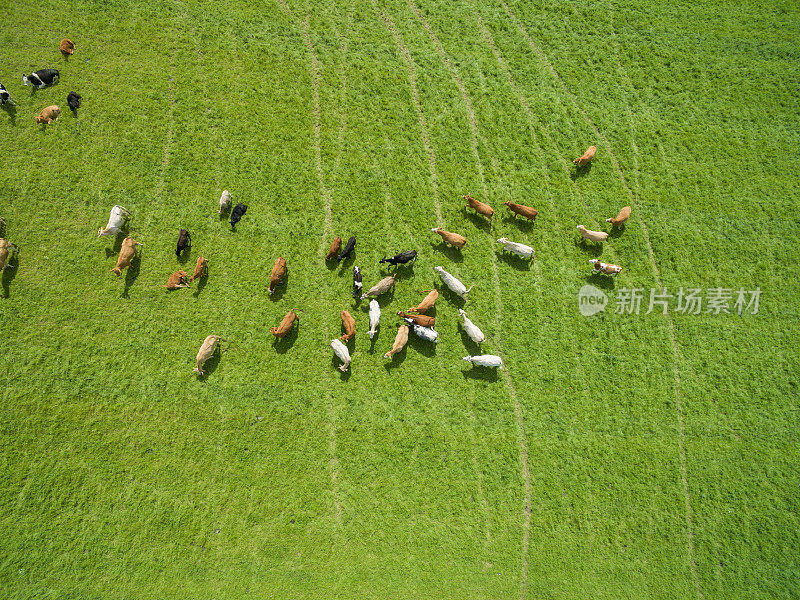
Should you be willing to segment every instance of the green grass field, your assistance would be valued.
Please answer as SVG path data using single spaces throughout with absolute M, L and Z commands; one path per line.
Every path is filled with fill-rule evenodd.
M 532 598 L 795 598 L 800 596 L 800 352 L 797 171 L 800 166 L 800 6 L 790 1 L 745 2 L 382 0 L 339 2 L 46 1 L 0 3 L 3 82 L 18 104 L 0 113 L 0 215 L 20 254 L 3 273 L 0 294 L 0 595 L 4 598 Z M 458 303 L 444 291 L 437 304 L 438 345 L 415 340 L 392 363 L 381 358 L 394 340 L 394 312 L 413 306 L 434 283 L 438 264 L 474 287 L 465 310 L 489 336 L 481 351 L 502 356 L 507 370 L 470 369 L 461 357 L 478 352 L 459 328 Z M 370 344 L 365 302 L 353 305 L 350 268 L 327 268 L 321 259 L 334 235 L 357 235 L 356 259 L 368 288 L 382 276 L 377 260 L 385 254 L 415 248 L 420 257 L 385 298 L 379 336 Z M 757 288 L 762 290 L 759 314 L 644 314 L 650 288 Z M 115 278 L 115 239 L 96 237 L 114 203 L 132 211 L 131 232 L 144 246 L 138 266 Z M 644 288 L 643 314 L 579 314 L 578 290 L 589 282 L 615 298 L 625 288 Z M 351 373 L 339 373 L 328 342 L 339 335 L 342 308 L 357 318 Z M 575 225 L 610 230 L 605 220 L 627 204 L 634 210 L 625 230 L 600 248 L 580 244 Z M 161 287 L 173 271 L 191 268 L 200 252 L 211 261 L 208 281 L 170 294 Z M 203 378 L 191 373 L 198 347 L 210 332 L 230 338 Z M 224 188 L 250 208 L 235 232 L 216 214 L 219 195 Z M 59 67 L 60 84 L 33 92 L 20 84 L 23 71 Z M 503 256 L 495 239 L 503 235 L 536 248 L 531 264 Z M 290 308 L 302 309 L 298 331 L 278 344 L 268 332 Z M 471 241 L 462 253 L 446 249 L 429 230 L 439 224 Z M 463 209 L 468 191 L 497 210 L 493 227 Z M 534 224 L 509 219 L 501 202 L 510 199 L 541 210 Z M 268 273 L 278 255 L 288 259 L 288 283 L 270 298 Z M 588 258 L 596 257 L 625 267 L 615 280 L 589 276 Z M 177 262 L 173 248 L 180 227 L 191 230 L 194 245 L 186 263 Z M 593 143 L 599 148 L 591 169 L 577 177 L 571 162 Z M 63 106 L 62 118 L 45 129 L 32 116 L 51 103 Z M 76 119 L 65 106 L 70 89 L 84 96 Z M 63 36 L 78 45 L 68 62 L 57 51 Z

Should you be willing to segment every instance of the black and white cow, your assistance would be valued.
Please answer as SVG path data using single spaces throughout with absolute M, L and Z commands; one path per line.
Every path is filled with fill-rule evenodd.
M 58 82 L 59 78 L 59 71 L 56 69 L 41 69 L 34 72 L 27 76 L 23 74 L 23 84 L 27 86 L 31 82 L 35 87 L 40 89 Z
M 0 105 L 5 105 L 8 103 L 15 104 L 14 100 L 11 98 L 10 94 L 2 84 L 0 84 Z

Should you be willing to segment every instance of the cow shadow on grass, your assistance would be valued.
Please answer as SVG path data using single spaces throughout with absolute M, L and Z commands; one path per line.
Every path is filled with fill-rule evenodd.
M 141 249 L 133 258 L 126 272 L 124 289 L 121 297 L 126 299 L 129 298 L 129 290 L 137 279 L 138 278 L 141 266 L 142 254 L 141 256 Z
M 5 236 L 6 225 L 5 221 L 0 218 L 0 238 L 6 237 Z
M 513 268 L 520 271 L 530 271 L 531 259 L 525 259 L 515 254 L 501 250 L 497 252 L 497 254 L 501 260 Z
M 592 168 L 592 163 L 590 162 L 584 166 L 578 166 L 577 164 L 575 169 L 570 175 L 570 177 L 573 182 L 578 180 L 580 178 L 585 176 L 589 174 Z
M 598 272 L 594 272 L 589 274 L 585 278 L 586 281 L 594 286 L 604 290 L 611 290 L 615 289 L 614 277 L 608 276 Z
M 286 334 L 283 338 L 275 337 L 272 344 L 275 351 L 279 354 L 284 354 L 290 350 L 296 341 L 299 335 L 299 329 L 300 325 L 298 319 L 290 330 Z
M 177 253 L 177 260 L 181 265 L 185 265 L 189 259 L 191 254 L 191 244 L 185 248 L 179 253 Z
M 453 304 L 456 309 L 463 308 L 467 304 L 467 300 L 455 293 L 446 286 L 438 287 L 440 297 L 445 299 L 449 303 Z
M 342 381 L 348 381 L 352 373 L 352 362 L 348 367 L 347 371 L 341 371 L 340 367 L 343 363 L 334 352 L 332 357 L 331 362 L 332 367 L 338 372 Z M 352 358 L 352 350 L 351 352 L 351 360 Z
M 479 344 L 475 343 L 469 336 L 463 328 L 464 327 L 459 326 L 459 331 L 461 336 L 462 342 L 467 351 L 468 355 L 473 356 L 482 354 L 482 352 Z
M 463 212 L 464 212 L 468 220 L 471 221 L 474 226 L 480 230 L 490 233 L 492 230 L 492 221 L 488 220 L 484 217 L 476 213 L 470 211 L 465 208 Z
M 414 277 L 414 262 L 410 263 L 412 264 L 385 267 L 381 267 L 380 272 L 382 277 L 393 275 L 396 281 L 412 278 Z
M 10 298 L 10 287 L 11 283 L 16 276 L 19 266 L 18 252 L 14 252 L 9 259 L 6 267 L 2 272 L 2 278 L 3 298 Z
M 10 121 L 11 125 L 14 126 L 16 125 L 16 117 L 17 109 L 16 105 L 9 102 L 3 105 L 2 106 L 3 110 L 8 114 Z
M 206 268 L 206 272 L 202 275 L 196 281 L 198 282 L 193 295 L 195 298 L 199 296 L 207 284 L 208 276 L 208 265 Z
M 518 217 L 513 213 L 509 213 L 504 216 L 503 220 L 508 223 L 514 224 L 521 232 L 526 233 L 530 233 L 534 226 L 535 222 L 523 217 Z
M 106 258 L 117 255 L 120 253 L 122 243 L 129 234 L 121 231 L 116 234 L 113 247 L 105 249 Z
M 498 368 L 473 365 L 470 369 L 462 370 L 462 374 L 465 379 L 470 379 L 484 381 L 492 383 L 498 381 L 499 377 L 498 372 Z M 465 360 L 465 364 L 467 364 Z
M 589 243 L 586 239 L 581 238 L 575 241 L 575 246 L 585 253 L 589 255 L 594 258 L 597 258 L 601 256 L 603 251 L 603 243 Z
M 623 223 L 621 229 L 616 226 L 612 226 L 611 230 L 609 232 L 609 238 L 614 239 L 621 237 L 625 230 L 625 224 Z
M 415 351 L 428 358 L 432 358 L 436 356 L 437 343 L 425 340 L 418 337 L 411 331 L 409 331 L 409 339 L 407 345 L 413 347 Z
M 455 247 L 449 245 L 442 241 L 437 244 L 432 242 L 431 245 L 433 249 L 443 254 L 451 261 L 457 263 L 463 263 L 463 256 L 461 250 Z

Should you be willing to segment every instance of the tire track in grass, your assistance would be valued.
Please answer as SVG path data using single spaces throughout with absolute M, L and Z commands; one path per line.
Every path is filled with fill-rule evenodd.
M 532 497 L 532 487 L 529 463 L 529 452 L 525 435 L 523 410 L 507 364 L 502 371 L 503 380 L 513 402 L 518 441 L 518 449 L 524 488 L 522 554 L 522 570 L 520 578 L 520 597 L 525 598 L 527 590 L 528 568 L 528 551 L 529 547 Z M 405 0 L 426 30 L 440 57 L 457 86 L 467 111 L 470 130 L 470 139 L 472 153 L 478 168 L 480 181 L 484 196 L 489 196 L 478 146 L 479 133 L 471 99 L 460 77 L 451 64 L 438 37 L 413 0 Z M 497 261 L 491 232 L 486 233 L 490 240 L 490 258 L 495 296 L 495 340 L 501 354 L 505 356 L 502 339 L 502 300 Z
M 378 9 L 374 0 L 372 4 L 375 11 L 383 20 L 398 48 L 405 63 L 413 100 L 422 133 L 423 143 L 431 172 L 431 179 L 434 190 L 434 205 L 437 217 L 437 225 L 441 226 L 443 222 L 438 194 L 435 159 L 435 155 L 428 138 L 427 128 L 416 85 L 416 67 L 405 44 L 390 17 Z M 470 419 L 471 457 L 477 480 L 479 497 L 484 515 L 484 533 L 486 540 L 484 544 L 484 555 L 488 554 L 488 545 L 491 539 L 490 524 L 490 510 L 483 484 L 483 476 L 480 470 L 474 449 L 477 445 L 475 430 L 476 416 L 471 406 L 469 412 Z M 385 209 L 388 215 L 388 206 L 392 203 L 388 183 L 384 180 L 385 196 Z M 401 220 L 410 238 L 411 232 L 405 219 Z M 386 137 L 387 145 L 389 142 L 388 137 Z
M 655 258 L 648 230 L 635 197 L 621 169 L 619 162 L 608 141 L 599 131 L 595 124 L 578 102 L 576 98 L 545 55 L 533 41 L 531 37 L 504 0 L 499 0 L 505 12 L 525 39 L 530 47 L 570 99 L 572 104 L 583 116 L 587 123 L 604 146 L 627 193 L 632 206 L 636 209 L 637 219 L 643 231 L 654 276 L 659 287 L 663 289 L 659 270 Z M 680 354 L 675 335 L 674 323 L 671 314 L 666 314 L 673 354 L 673 370 L 675 386 L 676 407 L 679 429 L 679 451 L 681 478 L 686 508 L 687 543 L 691 574 L 697 598 L 703 598 L 697 570 L 694 547 L 694 535 L 693 512 L 688 484 L 688 473 L 685 448 L 685 440 L 679 363 Z M 617 52 L 618 66 L 621 67 Z
M 305 43 L 310 55 L 310 62 L 313 92 L 314 136 L 315 166 L 325 210 L 325 224 L 318 252 L 317 261 L 322 262 L 325 255 L 325 243 L 331 229 L 331 207 L 332 195 L 324 180 L 321 155 L 321 130 L 320 126 L 321 114 L 319 87 L 319 64 L 309 31 L 310 17 L 306 16 L 302 23 L 302 32 Z M 336 417 L 330 394 L 330 388 L 327 388 L 327 408 L 329 459 L 328 470 L 331 478 L 337 524 L 342 525 L 342 510 L 341 495 L 339 491 L 339 462 L 337 452 L 337 440 L 335 422 Z M 323 328 L 324 336 L 326 340 L 331 336 L 326 319 Z

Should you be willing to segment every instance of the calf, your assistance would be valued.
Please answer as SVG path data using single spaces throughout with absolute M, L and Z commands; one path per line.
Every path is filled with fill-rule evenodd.
M 464 360 L 470 362 L 474 365 L 497 368 L 502 369 L 503 367 L 502 359 L 498 356 L 494 355 L 480 355 L 476 356 L 470 356 L 464 357 Z
M 230 222 L 232 229 L 235 229 L 236 224 L 240 221 L 242 216 L 246 213 L 248 207 L 242 203 L 238 203 L 234 208 L 231 213 Z
M 622 271 L 622 267 L 617 265 L 604 263 L 596 259 L 589 260 L 590 264 L 593 264 L 593 268 L 590 274 L 600 273 L 614 277 Z
M 280 256 L 276 261 L 271 272 L 269 289 L 268 290 L 271 296 L 274 292 L 276 287 L 283 282 L 283 280 L 286 274 L 286 259 Z
M 203 257 L 201 254 L 197 259 L 193 275 L 189 279 L 188 281 L 191 282 L 200 277 L 206 276 L 208 272 L 208 260 Z
M 394 354 L 400 352 L 404 347 L 408 341 L 409 327 L 405 325 L 400 325 L 392 347 L 384 356 L 384 358 L 392 358 Z
M 382 294 L 389 290 L 393 286 L 395 282 L 395 276 L 389 276 L 384 278 L 362 295 L 360 299 L 364 299 L 371 296 L 377 296 Z
M 338 254 L 341 247 L 341 241 L 342 241 L 340 236 L 336 236 L 333 240 L 325 257 L 326 262 L 332 259 Z
M 459 313 L 463 320 L 463 328 L 472 341 L 480 345 L 485 339 L 485 334 L 467 317 L 465 312 L 463 309 L 459 309 Z
M 406 264 L 410 262 L 415 260 L 417 256 L 417 252 L 414 249 L 409 251 L 402 252 L 390 258 L 385 257 L 378 262 L 381 263 L 388 263 L 393 266 L 397 266 L 399 264 Z
M 446 271 L 440 266 L 438 266 L 433 269 L 438 272 L 443 281 L 448 288 L 463 299 L 465 299 L 466 294 L 474 287 L 474 285 L 467 289 L 465 285 L 459 280 Z
M 2 84 L 0 84 L 0 105 L 5 105 L 8 103 L 12 104 L 16 104 L 12 98 L 11 98 L 10 94 Z
M 356 242 L 356 236 L 351 236 L 343 249 L 336 259 L 338 264 L 344 259 L 350 256 L 355 246 Z
M 231 195 L 228 190 L 224 190 L 221 195 L 219 203 L 219 215 L 222 216 L 227 211 L 230 206 L 231 202 Z
M 435 324 L 435 318 L 430 316 L 424 315 L 419 315 L 409 314 L 403 311 L 399 311 L 397 315 L 410 320 L 419 325 L 430 328 L 434 328 Z
M 432 329 L 416 324 L 413 320 L 406 318 L 405 320 L 408 324 L 414 334 L 424 340 L 436 343 L 439 336 L 438 332 Z
M 407 312 L 419 312 L 424 313 L 435 305 L 435 303 L 438 298 L 439 294 L 438 290 L 432 289 L 427 295 L 417 306 L 409 308 Z
M 506 201 L 504 204 L 506 206 L 516 215 L 526 218 L 531 221 L 535 221 L 538 214 L 537 210 L 531 207 Z
M 449 244 L 461 250 L 467 243 L 466 238 L 458 234 L 446 231 L 438 227 L 431 229 L 431 231 L 440 235 L 445 243 Z
M 373 339 L 379 325 L 379 321 L 381 314 L 379 303 L 373 298 L 369 303 L 369 317 L 370 329 L 368 333 L 370 339 Z
M 487 217 L 491 221 L 493 216 L 494 210 L 488 205 L 476 200 L 469 194 L 464 196 L 464 198 L 468 203 L 468 207 L 473 208 L 477 213 Z
M 349 342 L 353 338 L 355 334 L 355 320 L 347 310 L 342 310 L 341 315 L 342 323 L 345 330 L 345 334 L 340 337 L 340 341 Z
M 76 113 L 78 108 L 80 107 L 81 100 L 81 96 L 74 91 L 70 91 L 67 97 L 67 103 L 72 112 Z
M 180 229 L 175 254 L 179 257 L 182 252 L 186 249 L 191 247 L 191 237 L 188 231 L 184 229 Z
M 497 242 L 503 245 L 505 250 L 513 253 L 523 258 L 532 259 L 535 253 L 535 251 L 531 247 L 524 244 L 509 241 L 507 238 L 503 237 L 497 240 Z
M 65 56 L 74 54 L 75 43 L 66 38 L 61 41 L 60 46 L 60 52 Z
M 27 86 L 29 83 L 40 89 L 58 82 L 59 78 L 59 71 L 55 69 L 41 69 L 32 73 L 29 76 L 23 75 L 23 84 Z
M 577 167 L 583 167 L 590 163 L 594 157 L 596 152 L 596 147 L 592 144 L 581 157 L 575 159 L 573 162 L 579 166 Z
M 168 280 L 168 283 L 164 287 L 171 291 L 183 288 L 187 288 L 190 287 L 187 281 L 187 273 L 181 270 L 172 274 Z
M 0 272 L 7 267 L 11 267 L 13 265 L 9 265 L 9 259 L 13 253 L 18 251 L 17 247 L 6 239 L 0 238 Z
M 273 327 L 269 330 L 275 337 L 282 338 L 291 330 L 295 321 L 299 321 L 299 318 L 292 308 L 285 316 L 281 322 L 277 327 Z
M 338 367 L 342 372 L 347 372 L 351 359 L 350 354 L 348 349 L 342 341 L 338 339 L 331 340 L 331 346 L 336 356 L 344 363 Z
M 622 208 L 616 217 L 607 219 L 605 222 L 611 223 L 619 229 L 622 229 L 625 222 L 627 221 L 631 214 L 631 206 L 627 206 Z
M 50 124 L 56 120 L 60 117 L 61 109 L 56 105 L 52 105 L 43 109 L 38 115 L 34 115 L 35 120 L 37 123 Z
M 117 235 L 126 224 L 130 217 L 130 213 L 125 208 L 118 205 L 114 205 L 111 210 L 109 220 L 107 226 L 98 230 L 98 237 L 112 235 Z
M 134 241 L 131 236 L 127 236 L 122 243 L 116 266 L 110 270 L 117 276 L 120 276 L 123 268 L 129 267 L 136 254 L 136 246 L 142 246 L 142 243 Z
M 610 235 L 606 232 L 602 232 L 598 231 L 588 230 L 582 225 L 578 225 L 577 227 L 580 231 L 583 239 L 594 242 L 603 242 L 607 240 Z
M 363 289 L 362 276 L 359 266 L 353 266 L 353 284 L 352 297 L 357 301 L 360 297 Z
M 220 341 L 228 341 L 217 335 L 208 335 L 205 339 L 197 354 L 196 361 L 197 367 L 192 370 L 202 376 L 205 372 L 202 368 L 204 364 L 214 353 Z

